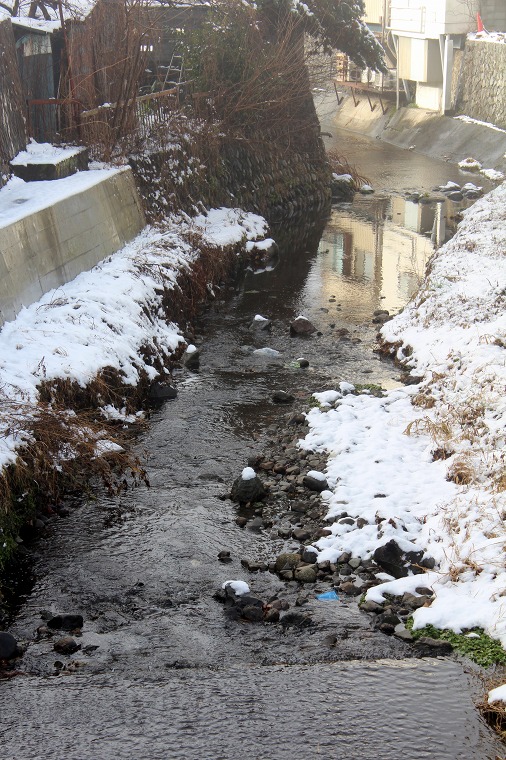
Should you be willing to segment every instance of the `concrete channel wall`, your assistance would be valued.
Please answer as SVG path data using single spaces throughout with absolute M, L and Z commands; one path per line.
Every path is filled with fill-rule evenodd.
M 146 223 L 131 171 L 127 169 L 111 173 L 104 173 L 104 179 L 83 190 L 74 193 L 0 228 L 0 325 L 14 318 L 21 308 L 37 301 L 45 293 L 70 281 L 119 249 L 137 235 Z
M 467 122 L 422 109 L 404 107 L 395 112 L 395 107 L 385 103 L 388 108 L 383 114 L 378 97 L 371 94 L 371 101 L 374 107 L 373 112 L 366 96 L 362 94 L 356 106 L 351 94 L 345 94 L 342 102 L 338 106 L 334 93 L 329 91 L 328 97 L 321 104 L 319 108 L 322 131 L 332 133 L 335 128 L 347 130 L 385 141 L 398 147 L 412 150 L 434 158 L 456 163 L 468 157 L 473 157 L 482 163 L 485 168 L 495 168 L 506 172 L 506 130 L 498 130 L 479 124 Z M 367 164 L 365 155 L 363 170 L 367 175 Z M 342 152 L 346 154 L 344 145 Z

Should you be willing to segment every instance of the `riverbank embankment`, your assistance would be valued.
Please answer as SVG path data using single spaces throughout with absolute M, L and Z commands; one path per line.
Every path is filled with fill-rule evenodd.
M 368 591 L 366 599 L 375 604 L 401 599 L 404 593 L 415 594 L 421 576 L 409 575 L 406 558 L 411 552 L 424 554 L 423 585 L 431 589 L 436 598 L 413 612 L 413 629 L 423 629 L 427 626 L 475 636 L 473 629 L 481 629 L 506 646 L 503 606 L 506 589 L 504 516 L 506 512 L 504 456 L 506 407 L 504 402 L 506 325 L 504 307 L 506 271 L 505 184 L 501 185 L 467 210 L 454 238 L 434 254 L 417 295 L 398 316 L 385 323 L 380 332 L 381 349 L 392 355 L 409 374 L 407 386 L 386 392 L 379 399 L 367 392 L 354 396 L 348 386 L 315 395 L 320 407 L 309 411 L 310 434 L 300 443 L 304 448 L 329 454 L 326 476 L 330 487 L 323 495 L 328 507 L 326 523 L 331 534 L 317 541 L 318 562 L 335 561 L 344 551 L 358 558 L 383 557 L 387 574 L 384 584 Z M 384 555 L 386 548 L 397 559 L 398 573 Z
M 20 541 L 19 530 L 43 524 L 48 514 L 58 511 L 60 499 L 66 488 L 85 487 L 92 474 L 99 474 L 112 484 L 116 456 L 123 451 L 120 426 L 142 419 L 145 405 L 151 391 L 161 398 L 171 393 L 170 367 L 191 344 L 191 321 L 208 298 L 241 266 L 245 256 L 255 254 L 255 241 L 261 240 L 259 255 L 264 256 L 273 242 L 266 239 L 267 225 L 262 217 L 235 209 L 221 209 L 198 215 L 174 217 L 158 228 L 148 227 L 127 246 L 62 287 L 48 291 L 40 300 L 23 309 L 16 319 L 4 325 L 0 335 L 2 406 L 0 449 L 2 508 L 0 566 L 11 556 Z
M 343 91 L 344 99 L 340 105 L 337 101 L 333 88 L 316 98 L 318 114 L 322 125 L 322 132 L 332 134 L 332 129 L 341 129 L 359 133 L 383 141 L 401 148 L 412 150 L 434 158 L 457 164 L 468 157 L 473 157 L 486 168 L 506 172 L 506 130 L 476 120 L 446 116 L 419 108 L 403 107 L 397 110 L 387 101 L 382 102 L 386 109 L 384 114 L 378 97 L 369 95 L 374 111 L 365 93 L 358 93 L 358 102 L 356 106 L 352 95 Z M 326 145 L 331 145 L 332 138 L 324 137 Z M 367 175 L 366 161 L 360 170 Z

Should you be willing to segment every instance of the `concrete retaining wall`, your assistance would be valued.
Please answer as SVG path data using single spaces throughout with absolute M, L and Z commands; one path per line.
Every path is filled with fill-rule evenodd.
M 476 40 L 467 40 L 459 80 L 459 87 L 457 95 L 457 109 L 468 116 L 480 120 L 492 123 L 506 129 L 506 45 L 502 43 L 495 43 Z
M 118 250 L 137 235 L 146 223 L 130 169 L 108 176 L 102 181 L 85 190 L 69 196 L 44 209 L 28 215 L 0 229 L 0 324 L 14 318 L 21 308 L 35 302 L 45 293 L 70 281 L 83 271 L 90 269 L 100 261 Z
M 506 171 L 506 131 L 498 131 L 482 125 L 470 123 L 419 108 L 401 108 L 397 112 L 393 106 L 383 115 L 378 98 L 371 95 L 371 101 L 377 105 L 373 112 L 365 96 L 360 98 L 360 103 L 356 107 L 351 95 L 345 95 L 343 103 L 339 107 L 331 93 L 320 108 L 320 115 L 323 131 L 332 133 L 336 127 L 380 139 L 402 148 L 412 148 L 418 152 L 432 157 L 457 163 L 469 156 L 476 158 L 486 167 Z M 345 145 L 342 153 L 346 154 Z

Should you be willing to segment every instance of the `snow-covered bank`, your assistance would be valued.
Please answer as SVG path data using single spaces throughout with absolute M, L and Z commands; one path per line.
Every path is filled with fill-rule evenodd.
M 0 468 L 16 460 L 18 447 L 26 442 L 30 404 L 36 409 L 39 384 L 43 381 L 65 378 L 84 387 L 105 367 L 112 367 L 119 372 L 125 385 L 135 385 L 143 372 L 151 380 L 159 373 L 153 365 L 158 358 L 162 363 L 185 340 L 177 324 L 166 322 L 161 303 L 167 292 L 176 287 L 178 275 L 183 271 L 189 271 L 200 255 L 199 241 L 216 250 L 218 256 L 224 247 L 239 246 L 248 241 L 265 237 L 267 225 L 262 217 L 236 209 L 216 209 L 192 219 L 186 216 L 174 217 L 160 228 L 148 227 L 129 244 L 90 271 L 83 273 L 65 286 L 49 292 L 38 302 L 22 310 L 15 320 L 5 324 L 0 332 L 0 388 L 3 410 L 0 416 Z
M 435 602 L 414 612 L 414 628 L 430 624 L 458 632 L 478 625 L 506 646 L 506 527 L 505 423 L 506 419 L 506 313 L 506 183 L 468 209 L 455 237 L 434 255 L 419 293 L 402 313 L 382 327 L 382 341 L 395 347 L 397 359 L 409 368 L 417 384 L 390 391 L 382 399 L 365 394 L 349 395 L 346 385 L 332 393 L 315 394 L 322 407 L 309 412 L 310 432 L 301 446 L 329 453 L 328 480 L 331 490 L 323 494 L 328 503 L 330 521 L 344 512 L 364 519 L 351 525 L 349 520 L 331 524 L 332 535 L 318 540 L 319 560 L 334 559 L 344 550 L 364 559 L 393 538 L 403 551 L 422 549 L 436 561 L 435 569 L 422 579 L 436 594 Z M 379 601 L 384 593 L 414 592 L 413 577 L 393 580 L 369 590 L 367 599 Z

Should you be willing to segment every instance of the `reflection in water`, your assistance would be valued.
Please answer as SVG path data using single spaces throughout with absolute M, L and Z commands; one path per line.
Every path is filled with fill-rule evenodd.
M 307 285 L 308 301 L 327 300 L 335 297 L 356 315 L 380 308 L 395 311 L 404 306 L 417 290 L 423 277 L 427 263 L 436 246 L 441 244 L 453 234 L 456 224 L 455 216 L 456 204 L 449 202 L 426 204 L 414 203 L 401 197 L 371 196 L 366 197 L 358 196 L 352 205 L 341 205 L 334 208 L 319 245 L 319 256 L 313 265 Z

